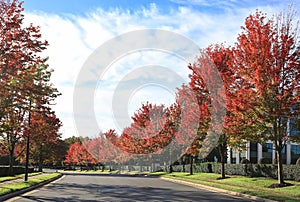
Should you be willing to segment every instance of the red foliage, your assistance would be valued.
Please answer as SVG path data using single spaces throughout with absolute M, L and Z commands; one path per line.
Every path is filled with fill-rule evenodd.
M 177 118 L 175 115 L 176 113 L 174 107 L 166 108 L 162 105 L 158 106 L 146 103 L 136 112 L 132 118 L 134 122 L 132 123 L 130 127 L 124 129 L 120 137 L 117 137 L 113 130 L 108 131 L 106 135 L 109 140 L 117 147 L 121 150 L 129 153 L 136 154 L 146 154 L 158 152 L 162 149 L 166 147 L 172 140 L 175 134 L 176 126 L 175 128 L 175 123 L 173 120 Z
M 289 138 L 286 133 L 289 119 L 299 116 L 300 108 L 299 109 L 300 75 L 300 59 L 299 55 L 300 45 L 299 39 L 296 34 L 299 30 L 293 27 L 293 18 L 295 13 L 292 9 L 286 14 L 281 14 L 276 16 L 272 19 L 268 19 L 266 15 L 258 11 L 254 14 L 246 18 L 242 33 L 238 37 L 238 41 L 234 50 L 235 62 L 234 64 L 238 74 L 248 82 L 241 86 L 236 90 L 240 92 L 240 96 L 246 96 L 238 106 L 238 110 L 241 115 L 240 124 L 245 125 L 244 132 L 249 135 L 252 131 L 252 135 L 246 137 L 251 140 L 257 133 L 256 141 L 264 141 L 269 140 L 273 141 L 277 152 L 278 168 L 278 179 L 280 184 L 283 183 L 281 151 L 285 143 Z
M 95 164 L 98 162 L 92 156 L 86 149 L 84 145 L 83 145 L 79 142 L 75 142 L 75 143 L 71 145 L 67 153 L 66 158 L 66 164 L 70 165 L 87 166 L 90 164 Z

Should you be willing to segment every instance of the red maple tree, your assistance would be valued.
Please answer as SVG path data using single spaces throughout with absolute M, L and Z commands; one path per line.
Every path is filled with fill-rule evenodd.
M 250 108 L 250 110 L 241 110 L 240 112 L 244 118 L 239 121 L 246 123 L 248 119 L 252 119 L 252 125 L 246 124 L 245 131 L 247 137 L 253 140 L 254 135 L 257 142 L 264 142 L 271 139 L 275 147 L 278 165 L 278 183 L 284 186 L 282 163 L 282 150 L 287 141 L 292 138 L 299 139 L 299 135 L 290 138 L 287 133 L 289 121 L 299 115 L 300 110 L 299 105 L 300 79 L 300 59 L 299 55 L 300 45 L 297 35 L 298 29 L 293 27 L 293 21 L 295 12 L 291 9 L 285 14 L 280 14 L 271 19 L 267 18 L 266 14 L 258 11 L 246 18 L 244 27 L 242 27 L 242 32 L 238 37 L 238 41 L 234 52 L 235 60 L 235 68 L 238 74 L 248 82 L 244 87 L 239 89 L 247 93 L 241 108 Z M 248 128 L 255 129 L 252 134 Z
M 93 157 L 86 149 L 86 147 L 79 142 L 74 142 L 70 147 L 66 155 L 66 164 L 72 166 L 80 166 L 81 170 L 83 166 L 87 167 L 88 166 L 91 164 L 95 164 L 98 162 Z
M 176 128 L 173 119 L 176 117 L 172 115 L 174 114 L 174 107 L 166 108 L 162 105 L 158 106 L 146 103 L 136 112 L 132 118 L 133 122 L 130 127 L 124 129 L 120 137 L 117 137 L 113 129 L 108 131 L 107 135 L 108 139 L 120 149 L 126 152 L 134 154 L 148 154 L 157 152 L 167 146 L 171 142 L 173 137 L 174 137 Z
M 20 3 L 16 0 L 10 1 L 0 1 L 0 70 L 0 112 L 1 138 L 3 138 L 6 146 L 9 151 L 10 174 L 13 175 L 13 168 L 14 150 L 18 142 L 23 135 L 27 119 L 26 118 L 31 107 L 32 106 L 45 99 L 35 99 L 33 95 L 44 93 L 42 89 L 34 88 L 37 87 L 37 80 L 33 79 L 39 77 L 39 81 L 43 80 L 37 69 L 39 64 L 46 62 L 37 54 L 45 49 L 48 44 L 47 41 L 42 41 L 39 27 L 31 25 L 26 27 L 23 23 L 24 18 L 23 11 L 22 2 Z

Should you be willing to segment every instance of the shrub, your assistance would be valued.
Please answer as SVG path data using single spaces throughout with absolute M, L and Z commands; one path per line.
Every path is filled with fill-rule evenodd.
M 267 177 L 276 179 L 277 177 L 277 167 L 276 165 L 268 164 L 225 164 L 226 168 L 225 171 L 227 176 L 228 175 L 239 175 L 251 177 Z M 283 165 L 283 170 L 284 178 L 285 180 L 289 180 L 300 181 L 300 166 L 296 165 Z M 221 173 L 221 164 L 213 163 L 202 163 L 197 165 L 192 165 L 196 167 L 194 167 L 194 172 L 198 172 L 209 173 L 209 172 L 216 173 Z M 178 166 L 173 166 L 173 170 L 176 172 L 183 172 L 183 165 L 176 165 Z M 188 164 L 186 165 L 185 166 L 185 171 L 189 171 L 190 165 Z M 168 171 L 168 166 L 165 167 L 163 167 L 164 171 Z M 266 159 L 269 161 L 272 159 Z
M 18 166 L 14 166 L 13 169 L 14 175 L 23 174 L 25 172 L 25 168 L 23 167 Z M 0 166 L 0 177 L 8 176 L 9 168 L 8 166 Z M 28 172 L 30 173 L 34 172 L 34 168 L 32 167 L 33 168 L 28 168 Z
M 300 158 L 298 158 L 296 162 L 296 165 L 299 166 L 300 166 Z
M 250 161 L 247 159 L 242 159 L 240 163 L 243 164 L 250 164 Z

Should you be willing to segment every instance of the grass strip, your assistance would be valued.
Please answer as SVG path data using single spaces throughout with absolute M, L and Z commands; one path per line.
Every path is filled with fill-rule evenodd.
M 29 178 L 27 182 L 18 182 L 2 186 L 0 186 L 0 196 L 3 195 L 13 192 L 21 190 L 37 184 L 54 178 L 60 175 L 60 173 L 51 173 L 51 174 L 39 176 L 40 177 L 31 178 L 31 179 Z
M 290 181 L 285 181 L 294 185 L 281 188 L 272 189 L 267 187 L 272 184 L 277 183 L 277 180 L 260 177 L 255 177 L 251 178 L 242 176 L 231 176 L 225 179 L 217 179 L 221 176 L 219 174 L 209 173 L 196 173 L 193 175 L 189 175 L 189 173 L 164 173 L 157 173 L 153 174 L 169 178 L 174 179 L 190 182 L 227 190 L 236 192 L 244 194 L 247 194 L 264 198 L 280 201 L 294 202 L 298 201 L 300 202 L 300 182 Z
M 25 174 L 21 174 L 13 176 L 0 177 L 0 183 L 3 182 L 17 179 L 24 178 Z M 41 172 L 36 172 L 32 173 L 30 173 L 28 174 L 29 178 L 31 176 L 39 175 L 43 173 Z

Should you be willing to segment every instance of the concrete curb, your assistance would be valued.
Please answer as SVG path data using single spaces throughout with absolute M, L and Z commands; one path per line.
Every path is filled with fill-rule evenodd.
M 264 202 L 276 202 L 278 201 L 263 198 L 255 196 L 250 195 L 248 194 L 244 194 L 232 191 L 222 189 L 208 186 L 185 181 L 174 179 L 164 177 L 160 177 L 161 179 L 177 183 L 185 185 L 190 186 L 201 189 L 205 189 L 211 191 L 225 194 L 239 197 L 252 200 Z
M 58 179 L 62 177 L 63 175 L 64 174 L 60 174 L 59 176 L 53 178 L 42 182 L 26 188 L 13 192 L 0 196 L 0 201 L 4 201 L 14 197 L 16 197 L 25 193 L 41 187 Z

